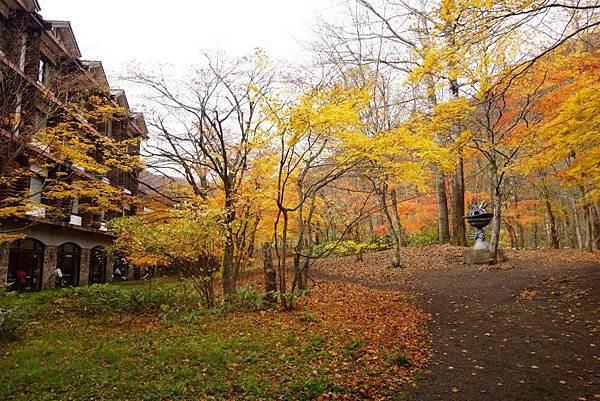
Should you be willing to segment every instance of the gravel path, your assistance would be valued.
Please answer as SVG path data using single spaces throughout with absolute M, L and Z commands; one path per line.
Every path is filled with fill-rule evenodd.
M 600 400 L 600 265 L 576 261 L 557 261 L 541 265 L 528 260 L 512 262 L 515 268 L 507 271 L 481 271 L 475 267 L 413 271 L 405 284 L 397 285 L 371 284 L 369 285 L 419 293 L 423 308 L 431 314 L 430 333 L 431 346 L 434 351 L 430 374 L 418 382 L 416 387 L 407 392 L 407 399 L 422 401 L 445 400 L 480 401 L 488 400 L 509 401 L 515 400 L 534 401 Z M 321 279 L 350 281 L 365 284 L 362 280 L 321 271 L 315 275 Z

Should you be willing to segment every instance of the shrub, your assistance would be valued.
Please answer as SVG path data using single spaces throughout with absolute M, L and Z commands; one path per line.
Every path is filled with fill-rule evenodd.
M 264 296 L 261 294 L 248 287 L 243 286 L 238 288 L 234 294 L 228 295 L 225 297 L 221 305 L 220 312 L 228 312 L 239 311 L 241 312 L 256 311 L 264 309 L 269 305 L 264 302 Z
M 416 246 L 414 247 L 429 245 L 434 244 L 438 242 L 438 236 L 436 231 L 431 229 L 425 229 L 419 233 L 407 236 L 406 241 L 408 246 Z
M 406 353 L 402 352 L 396 352 L 389 356 L 390 363 L 397 366 L 402 367 L 410 367 L 412 366 L 412 362 L 410 358 Z
M 314 311 L 306 310 L 300 313 L 298 317 L 298 320 L 309 323 L 314 323 L 319 321 L 317 314 Z
M 314 254 L 319 255 L 323 254 L 326 256 L 344 256 L 355 255 L 360 253 L 375 252 L 390 249 L 391 245 L 385 236 L 380 237 L 370 236 L 367 241 L 356 242 L 352 240 L 349 240 L 337 242 L 337 241 L 319 245 L 314 248 Z
M 21 314 L 19 310 L 15 309 L 0 309 L 0 341 L 14 340 L 23 329 L 23 322 Z
M 126 289 L 120 286 L 109 284 L 87 286 L 66 289 L 63 293 L 64 297 L 76 301 L 71 305 L 75 312 L 87 314 L 102 313 L 136 313 L 165 310 L 163 305 L 168 305 L 170 310 L 197 308 L 200 302 L 199 295 L 183 286 L 167 286 L 163 285 L 140 287 Z

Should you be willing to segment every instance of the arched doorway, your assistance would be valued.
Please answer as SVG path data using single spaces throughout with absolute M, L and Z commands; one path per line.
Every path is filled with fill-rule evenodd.
M 73 243 L 66 243 L 58 247 L 57 260 L 57 267 L 61 269 L 65 286 L 77 286 L 79 282 L 79 276 L 81 253 L 81 248 L 77 245 Z
M 14 241 L 11 245 L 9 256 L 9 267 L 7 283 L 10 285 L 9 289 L 15 291 L 37 291 L 41 290 L 44 259 L 44 244 L 37 240 L 30 238 L 27 238 Z
M 100 245 L 96 247 L 92 248 L 90 256 L 89 283 L 90 284 L 100 284 L 106 282 L 106 272 L 107 256 L 106 249 Z

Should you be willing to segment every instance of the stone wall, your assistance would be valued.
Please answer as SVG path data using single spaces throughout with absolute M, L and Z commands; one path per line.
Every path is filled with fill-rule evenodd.
M 42 278 L 42 289 L 49 289 L 54 287 L 53 274 L 57 264 L 57 247 L 52 245 L 46 245 L 44 252 L 44 262 Z
M 5 243 L 0 246 L 0 284 L 4 284 L 7 282 L 8 276 L 9 261 L 10 243 Z M 4 291 L 3 286 L 0 286 L 0 292 Z
M 90 264 L 91 254 L 91 249 L 82 249 L 81 252 L 80 262 L 79 281 L 79 286 L 84 286 L 88 285 L 89 281 Z
M 113 281 L 114 260 L 113 253 L 108 251 L 107 255 L 106 264 L 106 268 L 105 275 L 106 273 L 105 282 L 109 283 Z

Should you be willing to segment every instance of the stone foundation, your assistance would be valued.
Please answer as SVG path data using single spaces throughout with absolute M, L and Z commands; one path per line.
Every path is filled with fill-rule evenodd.
M 89 281 L 90 260 L 91 254 L 91 249 L 82 249 L 81 252 L 80 260 L 79 283 L 80 286 L 84 286 L 88 285 Z
M 114 261 L 113 252 L 109 251 L 106 258 L 105 281 L 107 283 L 109 283 L 113 281 L 113 273 L 114 267 L 113 269 Z
M 487 249 L 469 249 L 465 252 L 464 259 L 465 264 L 494 264 L 494 257 L 493 252 Z M 501 262 L 507 259 L 504 254 L 503 250 L 498 250 L 498 257 L 497 262 Z
M 3 284 L 7 284 L 9 264 L 10 247 L 10 243 L 5 243 L 0 245 L 0 292 L 4 292 L 5 288 Z
M 42 289 L 49 289 L 54 287 L 53 274 L 57 264 L 57 251 L 58 247 L 51 245 L 46 245 L 44 253 L 44 262 L 42 278 Z

